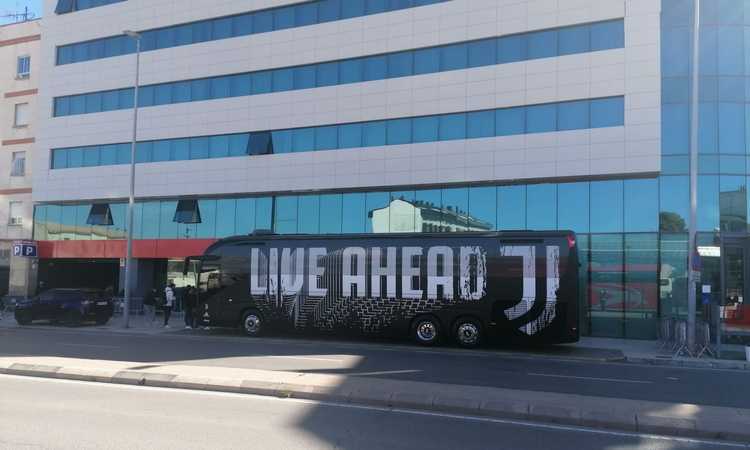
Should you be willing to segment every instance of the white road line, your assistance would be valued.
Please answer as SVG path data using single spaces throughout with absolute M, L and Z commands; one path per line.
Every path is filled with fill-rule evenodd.
M 42 378 L 0 374 L 0 380 L 5 379 L 25 380 L 33 382 L 72 384 L 85 385 L 124 390 L 137 390 L 166 391 L 178 394 L 188 394 L 202 396 L 224 397 L 237 399 L 250 398 L 257 400 L 273 401 L 354 409 L 396 413 L 413 415 L 455 419 L 469 421 L 510 425 L 549 430 L 576 432 L 591 434 L 654 440 L 687 444 L 706 444 L 728 448 L 749 449 L 747 445 L 739 443 L 706 440 L 700 439 L 637 433 L 633 432 L 617 431 L 572 426 L 530 422 L 525 421 L 427 411 L 340 403 L 292 398 L 288 398 L 224 392 L 188 390 L 184 389 L 88 382 L 84 381 L 49 378 Z
M 344 363 L 345 361 L 341 359 L 326 358 L 314 357 L 296 356 L 278 355 L 268 355 L 266 356 L 261 356 L 259 357 L 275 358 L 286 359 L 305 360 L 316 361 L 331 362 Z
M 576 379 L 594 381 L 617 382 L 621 383 L 644 384 L 653 384 L 653 381 L 635 380 L 622 379 L 608 378 L 588 377 L 582 376 L 577 376 L 561 375 L 553 374 L 531 373 L 527 373 L 528 375 L 533 376 L 548 377 L 557 378 Z
M 359 376 L 368 376 L 385 375 L 396 374 L 415 373 L 419 373 L 423 371 L 421 370 L 411 369 L 413 370 L 398 370 L 388 371 L 366 372 L 349 373 L 346 375 Z
M 67 343 L 57 343 L 57 345 L 73 347 L 99 348 L 116 349 L 123 348 L 120 346 L 107 345 L 91 344 Z

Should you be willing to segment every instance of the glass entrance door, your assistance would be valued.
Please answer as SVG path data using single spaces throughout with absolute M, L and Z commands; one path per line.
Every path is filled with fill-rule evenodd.
M 728 336 L 750 336 L 750 305 L 748 301 L 748 281 L 750 281 L 750 265 L 747 258 L 750 254 L 750 241 L 746 238 L 724 239 L 722 250 L 722 282 L 721 317 L 723 324 L 723 335 Z

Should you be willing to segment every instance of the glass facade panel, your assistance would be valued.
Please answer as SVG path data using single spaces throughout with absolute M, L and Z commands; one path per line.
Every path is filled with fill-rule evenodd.
M 623 182 L 619 180 L 614 181 L 599 181 L 591 183 L 591 231 L 600 233 L 605 232 L 623 232 Z
M 342 194 L 342 212 L 341 233 L 366 233 L 368 226 L 371 230 L 371 221 L 366 201 L 366 195 L 361 193 Z
M 521 230 L 526 229 L 526 186 L 521 185 L 517 186 L 502 186 L 497 188 L 497 207 L 498 217 L 497 221 L 499 230 Z
M 720 231 L 735 232 L 747 232 L 747 185 L 745 176 L 731 176 L 723 175 L 720 177 L 719 196 Z
M 623 300 L 625 307 L 625 328 L 624 333 L 626 338 L 649 339 L 656 339 L 656 335 L 658 319 L 659 297 L 657 278 L 657 270 L 659 263 L 659 239 L 657 234 L 626 234 L 625 239 L 624 293 Z
M 581 182 L 579 183 L 563 183 L 558 186 L 558 203 L 557 207 L 558 215 L 558 228 L 562 230 L 572 230 L 578 233 L 589 233 L 589 182 Z
M 617 338 L 624 338 L 625 307 L 626 301 L 625 297 L 623 273 L 624 262 L 623 257 L 623 235 L 616 234 L 590 235 L 590 313 L 591 333 L 597 336 Z
M 537 185 L 529 185 L 526 190 L 527 194 L 527 211 L 526 225 L 529 230 L 553 230 L 557 228 L 557 185 L 553 184 L 539 184 Z
M 657 179 L 643 179 L 641 180 L 625 180 L 624 185 L 624 228 L 624 232 L 653 232 L 658 231 L 659 227 L 658 221 L 659 199 L 658 193 L 659 185 Z
M 442 224 L 444 231 L 450 232 L 459 231 L 470 231 L 475 227 L 481 231 L 481 224 L 472 223 L 473 227 L 470 227 L 468 212 L 469 208 L 469 190 L 466 188 L 455 188 L 451 189 L 442 189 Z
M 320 228 L 319 232 L 323 234 L 338 234 L 342 233 L 343 219 L 343 203 L 341 194 L 320 195 L 320 210 L 323 214 L 320 214 Z M 361 215 L 364 219 L 364 214 Z
M 469 189 L 469 208 L 468 213 L 469 227 L 473 229 L 497 230 L 497 188 L 493 187 L 473 187 Z

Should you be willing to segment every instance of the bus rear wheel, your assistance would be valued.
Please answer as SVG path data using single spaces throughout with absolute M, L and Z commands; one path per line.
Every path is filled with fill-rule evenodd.
M 459 318 L 455 323 L 453 329 L 455 339 L 458 345 L 464 348 L 475 348 L 480 344 L 482 336 L 482 328 L 480 322 L 473 318 Z
M 247 336 L 256 337 L 261 335 L 263 329 L 262 324 L 263 322 L 261 314 L 256 310 L 250 310 L 244 313 L 242 321 L 242 330 Z
M 441 327 L 437 318 L 430 316 L 423 316 L 415 319 L 412 325 L 412 336 L 418 344 L 425 346 L 432 346 L 437 344 L 441 337 Z

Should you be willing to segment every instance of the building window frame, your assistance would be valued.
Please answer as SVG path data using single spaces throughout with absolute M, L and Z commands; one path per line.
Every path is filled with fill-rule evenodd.
M 13 128 L 24 128 L 28 127 L 30 119 L 29 115 L 30 113 L 30 106 L 28 102 L 21 103 L 14 104 L 14 117 Z
M 31 55 L 21 55 L 17 57 L 16 76 L 16 80 L 26 80 L 30 78 L 31 74 Z
M 22 226 L 24 221 L 23 220 L 23 215 L 21 210 L 23 207 L 23 201 L 10 201 L 8 209 L 8 226 Z
M 18 151 L 12 153 L 11 162 L 11 170 L 10 177 L 26 177 L 26 151 Z

